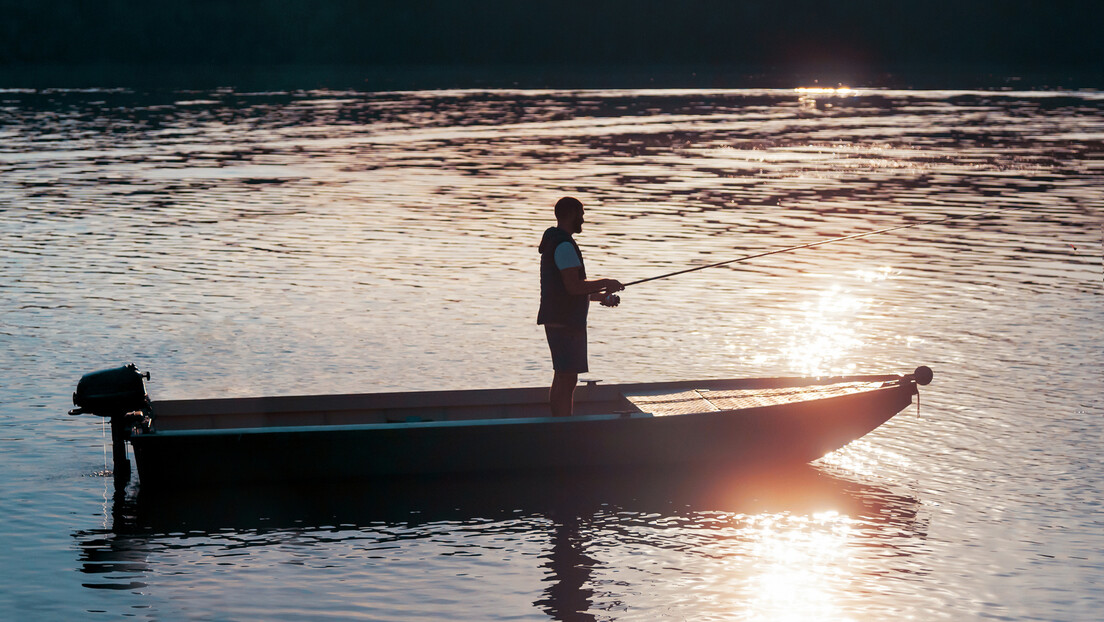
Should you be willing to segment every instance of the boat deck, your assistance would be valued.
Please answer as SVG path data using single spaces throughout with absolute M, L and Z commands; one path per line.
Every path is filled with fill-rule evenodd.
M 639 410 L 657 416 L 662 416 L 733 410 L 786 404 L 847 395 L 861 391 L 879 388 L 884 382 L 845 382 L 833 384 L 796 387 L 742 389 L 693 389 L 673 392 L 669 390 L 648 391 L 623 394 Z

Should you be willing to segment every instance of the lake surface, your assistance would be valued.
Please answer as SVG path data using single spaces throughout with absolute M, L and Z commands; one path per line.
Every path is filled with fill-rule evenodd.
M 887 90 L 274 92 L 91 90 L 0 90 L 0 460 L 7 474 L 0 482 L 0 617 L 5 619 L 730 620 L 1095 620 L 1104 604 L 1104 540 L 1102 223 L 1104 219 L 1104 95 L 1093 92 L 891 91 Z M 581 243 L 590 274 L 629 281 L 760 252 L 922 220 L 970 216 L 630 286 L 619 309 L 592 308 L 589 377 L 609 382 L 757 376 L 906 372 L 923 363 L 936 371 L 919 407 L 806 469 L 757 475 L 661 473 L 594 479 L 510 477 L 486 481 L 399 481 L 388 485 L 204 492 L 149 498 L 136 482 L 116 495 L 101 420 L 65 415 L 81 374 L 131 361 L 152 372 L 153 399 L 547 385 L 552 374 L 542 331 L 535 325 L 539 238 L 560 196 L 577 195 L 589 208 Z

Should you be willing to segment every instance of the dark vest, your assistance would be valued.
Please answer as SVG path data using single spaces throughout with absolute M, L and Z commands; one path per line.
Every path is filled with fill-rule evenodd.
M 563 242 L 570 242 L 582 261 L 582 255 L 577 244 L 567 232 L 557 227 L 551 227 L 545 232 L 539 247 L 541 255 L 540 273 L 541 293 L 537 324 L 558 324 L 575 327 L 585 327 L 589 308 L 589 295 L 569 295 L 564 285 L 562 276 L 554 261 L 555 249 Z M 580 269 L 580 277 L 586 279 L 585 264 Z

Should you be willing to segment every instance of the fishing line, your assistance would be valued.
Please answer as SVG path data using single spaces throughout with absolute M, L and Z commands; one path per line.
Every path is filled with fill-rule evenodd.
M 1003 210 L 997 209 L 976 214 L 957 216 L 948 216 L 941 218 L 915 222 L 862 233 L 853 234 L 801 245 L 754 254 L 701 266 L 694 267 L 643 279 L 624 284 L 625 287 L 715 267 L 762 257 L 853 239 L 861 238 L 922 225 L 975 218 L 996 213 Z

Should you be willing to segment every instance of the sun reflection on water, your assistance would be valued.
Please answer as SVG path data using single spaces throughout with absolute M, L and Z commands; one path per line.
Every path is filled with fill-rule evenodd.
M 774 621 L 843 620 L 843 609 L 837 598 L 846 592 L 851 579 L 849 542 L 854 536 L 853 520 L 835 511 L 827 511 L 808 515 L 778 514 L 762 514 L 749 517 L 746 529 L 749 556 L 757 561 L 756 569 L 747 586 L 752 596 L 746 603 L 746 615 L 749 619 Z
M 855 90 L 847 86 L 841 86 L 837 87 L 798 87 L 793 90 L 796 92 L 802 94 L 814 95 L 818 94 L 825 95 L 850 95 L 855 93 Z
M 882 488 L 833 477 L 827 471 L 810 469 L 750 475 L 703 477 L 698 488 L 678 500 L 697 510 L 683 519 L 656 521 L 648 516 L 636 526 L 630 539 L 618 530 L 621 550 L 616 576 L 597 570 L 598 586 L 606 579 L 646 581 L 653 585 L 657 597 L 668 604 L 672 613 L 684 610 L 702 611 L 704 602 L 709 613 L 686 619 L 791 621 L 875 619 L 868 616 L 876 607 L 862 587 L 870 578 L 872 560 L 882 554 L 885 534 L 911 530 L 916 500 Z M 704 564 L 711 570 L 691 579 L 667 575 L 671 569 L 692 567 Z M 607 599 L 598 589 L 592 611 L 607 610 L 617 602 Z M 600 557 L 605 554 L 600 546 L 590 549 Z
M 842 85 L 838 87 L 800 87 L 793 89 L 798 96 L 798 103 L 804 111 L 811 112 L 815 112 L 822 107 L 826 109 L 832 108 L 833 105 L 824 101 L 826 99 L 833 99 L 839 97 L 849 97 L 857 94 L 857 92 L 849 87 Z
M 778 335 L 777 341 L 781 344 L 778 355 L 788 370 L 802 375 L 817 376 L 863 372 L 854 361 L 862 360 L 856 354 L 872 340 L 865 323 L 874 315 L 883 298 L 882 291 L 887 284 L 900 276 L 900 271 L 888 266 L 876 268 L 863 268 L 854 270 L 817 289 L 794 288 L 801 294 L 786 310 L 778 314 L 764 331 Z M 754 362 L 761 365 L 770 362 L 769 354 L 761 354 Z M 909 336 L 897 336 L 911 345 L 917 339 Z
M 851 272 L 850 274 L 860 280 L 869 283 L 884 281 L 889 280 L 899 275 L 901 273 L 889 266 L 883 266 L 879 268 L 871 270 L 865 269 L 859 269 Z
M 898 469 L 907 469 L 913 461 L 906 455 L 865 439 L 857 439 L 844 447 L 825 456 L 818 460 L 817 464 L 825 467 L 836 468 L 852 476 L 875 477 L 890 467 Z
M 854 371 L 854 364 L 848 365 L 841 370 L 835 366 L 852 351 L 864 344 L 858 333 L 862 323 L 855 317 L 872 302 L 849 293 L 837 284 L 801 304 L 799 317 L 795 319 L 788 318 L 782 320 L 784 332 L 789 334 L 788 342 L 784 349 L 786 359 L 794 370 L 806 375 L 823 375 L 833 371 L 850 373 Z

